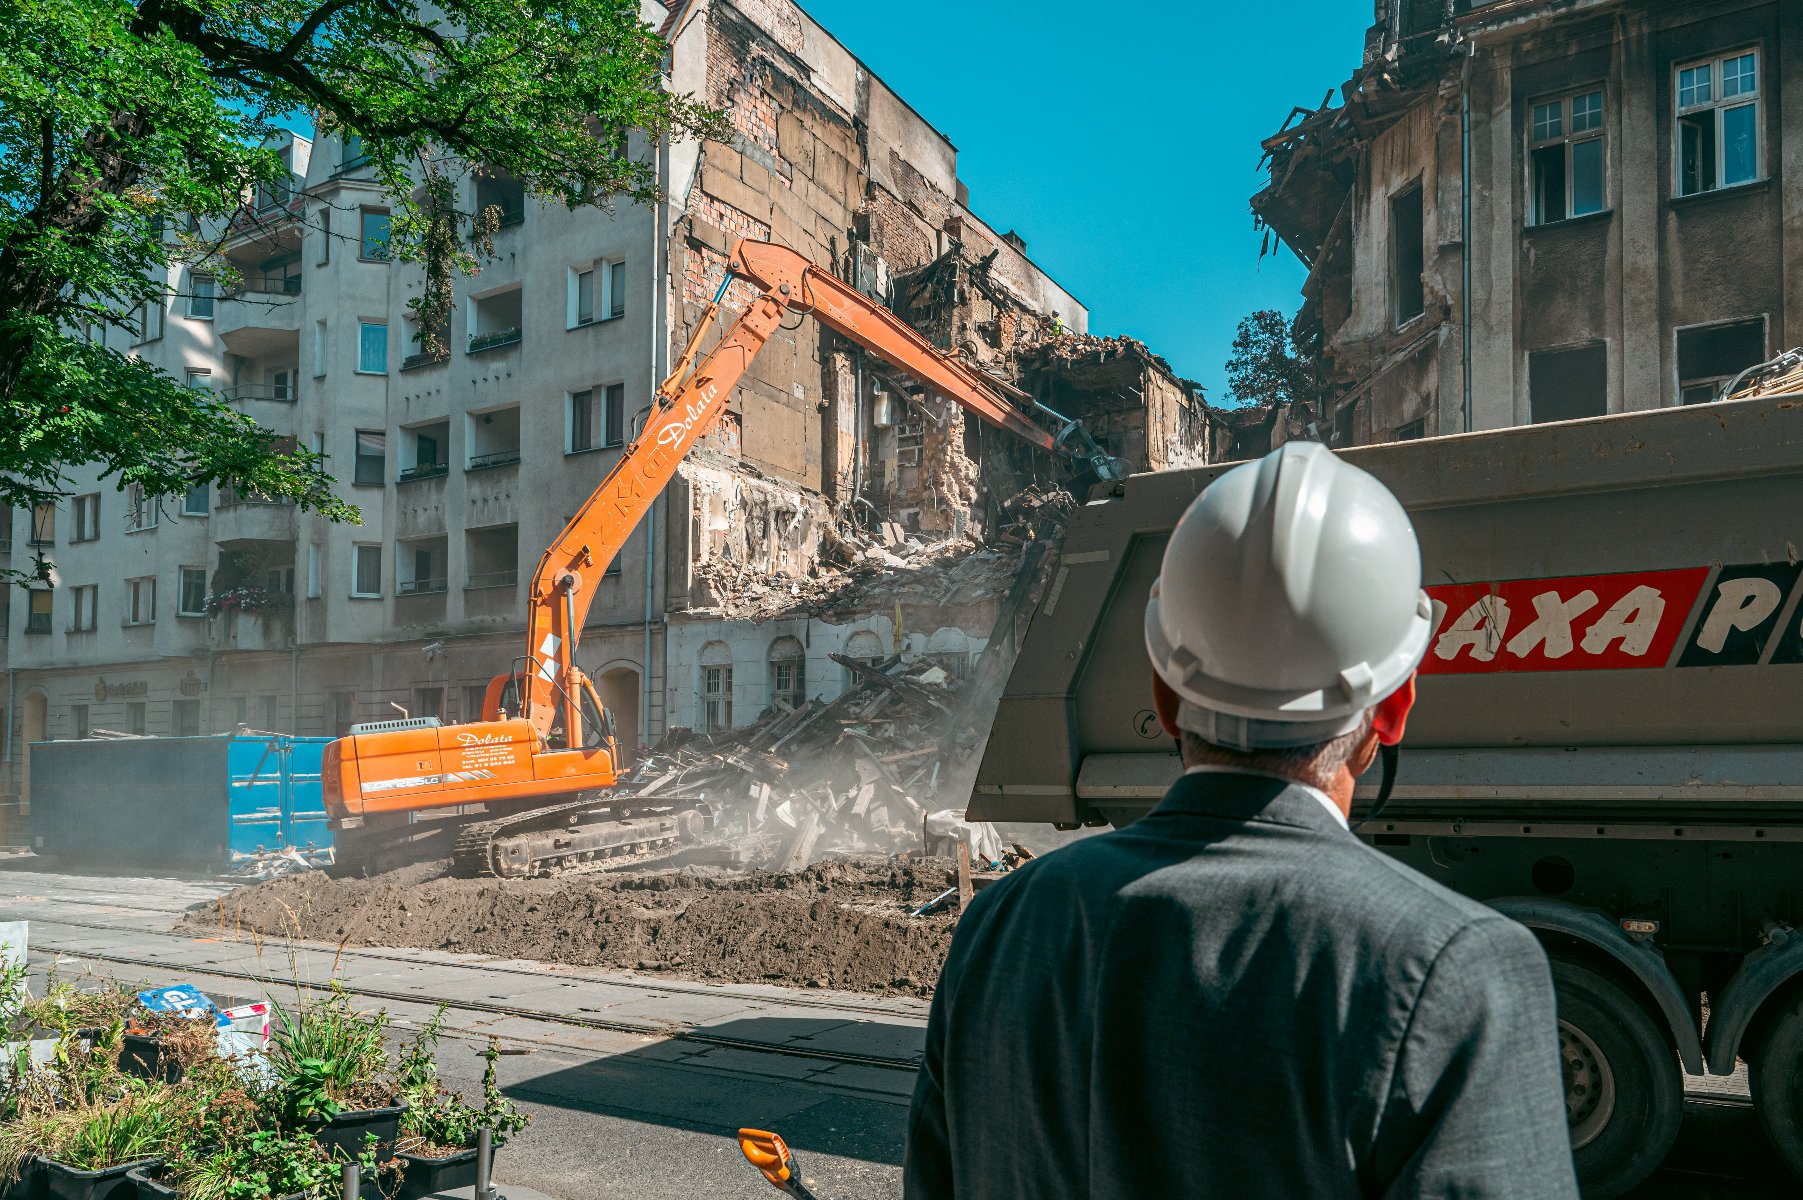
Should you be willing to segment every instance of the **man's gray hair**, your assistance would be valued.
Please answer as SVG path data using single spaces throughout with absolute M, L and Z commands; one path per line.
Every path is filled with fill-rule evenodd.
M 1306 746 L 1276 749 L 1263 749 L 1247 752 L 1216 745 L 1187 730 L 1182 731 L 1181 742 L 1182 757 L 1186 766 L 1207 765 L 1277 774 L 1297 780 L 1327 792 L 1341 767 L 1347 765 L 1372 728 L 1373 714 L 1367 710 L 1357 727 L 1332 739 Z

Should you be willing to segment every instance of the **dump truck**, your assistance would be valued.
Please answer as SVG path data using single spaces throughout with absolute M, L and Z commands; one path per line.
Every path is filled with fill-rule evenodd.
M 1379 850 L 1527 925 L 1543 943 L 1554 972 L 1573 1150 L 1587 1197 L 1619 1195 L 1656 1167 L 1676 1137 L 1686 1074 L 1728 1076 L 1744 1061 L 1757 1114 L 1783 1160 L 1803 1176 L 1803 611 L 1803 394 L 1780 395 L 1353 449 L 1343 454 L 1392 488 L 1416 526 L 1435 621 L 1391 803 L 1357 831 Z M 968 812 L 972 820 L 1123 826 L 1151 809 L 1182 768 L 1153 714 L 1143 626 L 1146 597 L 1174 522 L 1225 465 L 1135 476 L 1096 487 L 1073 520 L 1000 702 Z M 1355 820 L 1372 805 L 1376 785 L 1367 778 L 1354 805 Z

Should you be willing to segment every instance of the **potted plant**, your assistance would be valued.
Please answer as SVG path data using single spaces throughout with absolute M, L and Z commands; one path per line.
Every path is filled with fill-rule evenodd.
M 121 1050 L 117 1061 L 120 1071 L 143 1078 L 174 1084 L 197 1064 L 218 1056 L 218 1028 L 210 1013 L 198 1016 L 176 1012 L 151 1012 L 140 1007 L 124 1022 Z
M 105 1103 L 22 1113 L 0 1129 L 0 1154 L 7 1162 L 20 1163 L 28 1153 L 38 1164 L 34 1189 L 47 1200 L 134 1200 L 137 1186 L 127 1176 L 133 1169 L 152 1163 L 167 1148 L 171 1122 L 165 1093 L 143 1090 Z
M 274 1079 L 266 1103 L 281 1129 L 309 1131 L 328 1151 L 348 1161 L 372 1146 L 385 1151 L 394 1145 L 405 1106 L 389 1073 L 385 1033 L 388 1017 L 384 1010 L 373 1013 L 354 1011 L 347 994 L 335 981 L 328 997 L 298 1004 L 294 1012 L 272 1004 L 273 1026 L 266 1060 Z
M 476 1145 L 478 1131 L 485 1126 L 492 1130 L 496 1147 L 525 1126 L 530 1119 L 501 1094 L 495 1075 L 500 1043 L 492 1036 L 482 1056 L 486 1061 L 483 1079 L 483 1105 L 473 1107 L 459 1094 L 444 1087 L 437 1074 L 436 1049 L 448 1006 L 442 1004 L 402 1052 L 395 1072 L 407 1107 L 401 1121 L 401 1137 L 395 1149 L 403 1170 L 399 1200 L 415 1200 L 474 1184 L 476 1176 Z
M 336 1195 L 342 1168 L 314 1138 L 305 1133 L 252 1127 L 220 1144 L 201 1147 L 186 1146 L 171 1151 L 160 1164 L 145 1165 L 132 1172 L 137 1200 L 300 1200 Z

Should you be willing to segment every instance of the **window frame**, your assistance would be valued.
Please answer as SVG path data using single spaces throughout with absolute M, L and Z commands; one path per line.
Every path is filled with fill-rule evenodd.
M 1528 228 L 1540 228 L 1611 211 L 1608 132 L 1609 95 L 1604 81 L 1598 81 L 1577 87 L 1532 98 L 1526 104 L 1524 173 L 1527 195 L 1524 207 Z M 1538 152 L 1556 147 L 1561 148 L 1564 176 L 1561 216 L 1548 219 L 1539 210 L 1539 196 L 1537 158 Z M 1600 142 L 1599 207 L 1582 213 L 1575 212 L 1576 186 L 1575 147 L 1592 142 Z M 1597 123 L 1579 132 L 1574 126 L 1574 101 L 1598 96 Z M 1550 104 L 1558 104 L 1560 127 L 1558 134 L 1540 136 L 1537 127 L 1537 109 Z
M 124 581 L 126 586 L 124 624 L 128 627 L 154 626 L 156 619 L 156 575 L 130 578 Z M 149 597 L 147 606 L 141 603 L 147 591 Z M 148 616 L 139 610 L 148 609 Z
M 1769 178 L 1765 129 L 1765 57 L 1763 45 L 1756 43 L 1698 58 L 1674 61 L 1671 74 L 1671 96 L 1673 167 L 1672 198 L 1685 199 L 1760 184 Z M 1685 118 L 1710 113 L 1714 144 L 1713 185 L 1685 192 L 1683 140 Z M 1727 150 L 1725 113 L 1750 105 L 1753 109 L 1753 176 L 1730 183 L 1725 181 Z M 1726 97 L 1722 65 L 1751 56 L 1755 62 L 1753 91 Z M 1685 105 L 1681 102 L 1683 73 L 1701 67 L 1709 69 L 1710 100 Z
M 98 583 L 75 585 L 66 589 L 69 593 L 71 606 L 70 623 L 65 632 L 72 634 L 96 632 L 98 625 L 97 615 L 98 603 Z
M 206 598 L 208 591 L 205 567 L 178 566 L 177 573 L 178 590 L 176 617 L 206 618 Z M 188 595 L 188 582 L 191 576 L 198 578 L 198 588 L 200 599 L 198 608 L 192 609 L 187 607 Z
M 1683 372 L 1683 335 L 1701 330 L 1724 329 L 1729 327 L 1758 325 L 1761 358 L 1752 365 L 1769 360 L 1771 355 L 1772 316 L 1769 312 L 1675 326 L 1671 330 L 1672 377 L 1677 407 L 1720 401 L 1722 387 L 1737 378 L 1745 369 L 1725 375 L 1684 377 Z M 1713 388 L 1707 400 L 1688 401 L 1684 398 L 1686 391 L 1707 385 Z
M 389 323 L 359 319 L 359 335 L 355 373 L 373 376 L 385 376 L 389 374 L 388 364 L 390 327 Z M 381 365 L 379 369 L 371 369 L 365 366 L 366 331 L 377 328 L 382 329 L 381 356 Z
M 126 492 L 125 532 L 129 534 L 153 530 L 158 527 L 160 520 L 160 499 L 149 494 L 140 483 L 127 484 Z
M 352 545 L 352 566 L 349 596 L 354 599 L 379 599 L 383 597 L 382 586 L 383 562 L 384 556 L 382 543 L 357 542 Z M 376 564 L 377 580 L 375 592 L 360 590 L 362 582 L 360 569 L 366 551 L 371 553 Z
M 1427 264 L 1426 243 L 1426 216 L 1424 178 L 1418 177 L 1389 194 L 1387 208 L 1390 238 L 1388 303 L 1391 328 L 1397 331 L 1426 315 L 1425 269 Z M 1402 241 L 1397 232 L 1397 207 L 1411 194 L 1415 195 L 1420 212 L 1419 223 L 1420 244 L 1417 249 L 1421 268 L 1416 274 L 1413 289 L 1419 296 L 1419 307 L 1410 312 L 1403 312 L 1400 287 L 1403 276 L 1403 265 L 1400 252 Z
M 712 733 L 733 729 L 733 708 L 734 668 L 732 664 L 701 665 L 700 701 L 701 705 L 701 724 L 704 732 Z M 723 723 L 716 723 L 717 716 Z
M 180 513 L 181 517 L 210 517 L 211 503 L 211 486 L 203 482 L 191 486 L 184 491 Z M 195 496 L 199 495 L 201 506 L 197 509 L 193 503 Z
M 314 378 L 322 378 L 327 375 L 328 361 L 328 319 L 316 319 L 314 327 L 312 374 Z
M 53 632 L 55 588 L 39 588 L 25 587 L 27 598 L 25 608 L 26 615 L 25 634 L 47 635 Z M 40 611 L 37 607 L 35 598 L 40 595 L 45 597 Z
M 565 456 L 620 448 L 625 444 L 624 381 L 614 381 L 566 391 Z M 577 399 L 580 395 L 588 397 L 587 403 L 592 406 L 599 400 L 600 408 L 593 421 L 596 440 L 590 444 L 577 446 Z
M 70 544 L 94 541 L 100 538 L 100 492 L 96 492 L 74 496 L 71 503 L 72 512 Z
M 193 320 L 213 321 L 215 317 L 219 298 L 216 276 L 202 272 L 191 272 L 189 276 L 188 302 L 186 310 L 186 319 Z M 198 305 L 204 302 L 205 313 L 196 311 Z M 203 281 L 207 290 L 202 294 Z
M 135 347 L 161 340 L 164 335 L 166 324 L 166 312 L 162 297 L 144 300 L 135 311 L 138 321 L 138 329 L 133 333 L 131 345 Z
M 353 457 L 352 486 L 383 487 L 386 483 L 386 430 L 354 429 L 353 434 Z M 364 437 L 379 439 L 381 453 L 377 455 L 364 454 Z M 373 477 L 365 478 L 364 464 L 374 462 Z
M 387 264 L 392 261 L 392 253 L 388 250 L 392 231 L 392 209 L 377 205 L 360 205 L 358 211 L 359 216 L 358 233 L 358 258 L 359 262 Z M 370 244 L 368 224 L 372 217 L 382 218 L 386 222 L 380 244 L 380 253 L 371 255 L 368 251 Z

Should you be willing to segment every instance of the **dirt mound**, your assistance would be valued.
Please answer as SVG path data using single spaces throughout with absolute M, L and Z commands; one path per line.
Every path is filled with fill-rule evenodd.
M 424 864 L 365 879 L 332 879 L 317 871 L 237 889 L 189 917 L 186 928 L 215 935 L 224 929 L 337 944 L 412 947 L 612 968 L 655 970 L 697 979 L 930 995 L 956 924 L 953 911 L 916 919 L 909 913 L 945 889 L 951 860 L 863 856 L 819 862 L 792 874 L 733 873 L 703 868 L 523 881 L 446 878 L 443 864 Z

